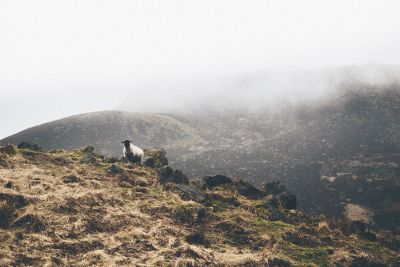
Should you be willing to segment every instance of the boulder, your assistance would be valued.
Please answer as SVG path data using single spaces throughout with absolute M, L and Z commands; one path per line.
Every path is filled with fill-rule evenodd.
M 4 154 L 11 155 L 17 154 L 16 146 L 12 144 L 10 144 L 0 147 L 0 153 Z
M 287 191 L 286 187 L 283 185 L 278 181 L 273 181 L 275 182 L 265 183 L 263 186 L 263 191 L 267 194 L 265 195 L 271 194 L 276 195 L 285 191 Z
M 160 171 L 159 174 L 159 179 L 161 184 L 164 184 L 169 182 L 179 184 L 189 184 L 189 179 L 186 175 L 185 176 L 181 170 L 173 170 L 171 167 L 167 166 L 163 166 Z
M 94 147 L 92 146 L 87 146 L 83 148 L 82 147 L 82 151 L 85 153 L 89 153 L 89 154 L 93 153 L 94 149 Z
M 94 165 L 96 166 L 99 165 L 98 161 L 95 157 L 95 156 L 90 153 L 86 153 L 82 159 L 81 158 L 81 163 L 84 163 Z
M 273 197 L 271 201 L 270 200 L 270 204 L 273 208 L 284 209 L 288 209 L 290 210 L 298 208 L 297 207 L 296 195 L 286 192 L 284 192 Z
M 229 177 L 221 175 L 217 175 L 213 176 L 206 176 L 202 178 L 206 185 L 206 187 L 211 188 L 223 185 L 229 184 L 233 184 L 233 181 Z
M 161 168 L 159 172 L 159 179 L 161 184 L 165 184 L 167 181 L 169 176 L 172 174 L 173 170 L 172 168 L 168 166 L 165 166 Z
M 249 182 L 248 181 L 240 180 L 234 184 L 236 185 L 236 186 L 239 193 L 244 196 L 251 199 L 259 199 L 265 196 L 264 192 L 257 188 Z
M 154 168 L 156 163 L 154 158 L 150 156 L 145 155 L 142 160 L 142 165 L 145 167 Z
M 118 174 L 123 173 L 123 169 L 114 163 L 113 163 L 110 168 L 109 171 L 112 173 Z
M 160 168 L 164 166 L 168 165 L 168 160 L 166 157 L 166 152 L 164 149 L 160 148 L 155 148 L 151 149 L 147 149 L 144 151 L 144 155 L 142 161 L 142 165 L 147 167 L 156 168 Z
M 73 175 L 70 175 L 63 177 L 63 183 L 77 183 L 79 182 L 79 178 L 77 176 Z
M 190 185 L 184 184 L 176 184 L 172 190 L 176 192 L 177 194 L 181 196 L 182 199 L 187 200 L 192 200 L 198 202 L 203 202 L 206 198 L 205 192 L 195 185 L 191 184 Z
M 40 151 L 42 148 L 38 145 L 30 142 L 24 141 L 20 143 L 17 146 L 17 148 L 22 149 L 27 149 L 36 151 Z
M 353 233 L 358 234 L 362 234 L 366 232 L 366 224 L 364 222 L 360 221 L 352 221 L 350 224 L 350 231 Z

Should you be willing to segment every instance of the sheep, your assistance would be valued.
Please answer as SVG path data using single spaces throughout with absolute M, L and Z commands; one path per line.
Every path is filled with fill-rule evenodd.
M 125 141 L 120 142 L 124 144 L 123 152 L 123 156 L 126 160 L 131 162 L 134 163 L 141 163 L 144 155 L 144 153 L 142 149 L 136 146 L 134 146 L 130 140 L 125 140 Z

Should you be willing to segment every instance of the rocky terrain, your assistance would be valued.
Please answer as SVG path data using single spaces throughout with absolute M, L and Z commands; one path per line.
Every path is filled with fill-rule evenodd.
M 84 145 L 94 145 L 100 153 L 110 156 L 120 155 L 121 151 L 120 142 L 128 137 L 141 147 L 164 147 L 168 153 L 171 166 L 183 170 L 192 180 L 198 176 L 219 174 L 243 177 L 260 185 L 265 182 L 280 181 L 297 195 L 299 209 L 317 214 L 325 214 L 331 216 L 346 216 L 353 219 L 357 218 L 369 223 L 399 233 L 398 223 L 400 216 L 399 202 L 400 182 L 400 127 L 400 87 L 396 84 L 379 87 L 355 83 L 349 85 L 333 96 L 314 104 L 290 105 L 274 110 L 268 109 L 246 110 L 210 110 L 199 113 L 157 115 L 110 111 L 78 115 L 28 129 L 0 141 L 0 144 L 15 143 L 26 141 L 37 143 L 47 149 L 70 149 Z M 362 216 L 353 216 L 361 211 Z
M 190 182 L 183 173 L 168 166 L 164 151 L 157 149 L 147 151 L 144 166 L 133 165 L 115 158 L 105 157 L 94 152 L 92 146 L 79 149 L 42 151 L 39 147 L 23 142 L 18 148 L 11 146 L 0 147 L 0 266 L 229 266 L 396 266 L 400 264 L 399 240 L 388 232 L 376 231 L 363 223 L 306 215 L 296 209 L 296 198 L 280 183 L 270 183 L 259 189 L 245 181 L 220 175 L 203 177 Z

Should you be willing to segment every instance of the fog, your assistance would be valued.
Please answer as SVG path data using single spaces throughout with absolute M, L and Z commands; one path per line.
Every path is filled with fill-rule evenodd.
M 149 112 L 168 112 L 197 111 L 212 107 L 253 108 L 268 106 L 278 103 L 314 100 L 327 95 L 348 75 L 369 83 L 385 83 L 398 79 L 400 58 L 400 3 L 396 1 L 230 1 L 102 1 L 95 0 L 79 1 L 34 1 L 2 0 L 0 6 L 0 138 L 40 123 L 79 113 L 110 109 Z

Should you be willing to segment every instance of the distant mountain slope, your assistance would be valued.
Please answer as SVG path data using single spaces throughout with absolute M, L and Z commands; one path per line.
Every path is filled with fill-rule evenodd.
M 192 127 L 168 115 L 146 114 L 117 111 L 102 111 L 77 115 L 58 120 L 27 129 L 4 139 L 0 140 L 0 144 L 14 143 L 17 144 L 22 141 L 30 141 L 38 144 L 46 149 L 63 148 L 69 149 L 75 147 L 87 145 L 94 145 L 99 152 L 108 155 L 119 155 L 122 150 L 120 142 L 128 138 L 132 140 L 141 147 L 154 147 L 161 146 L 166 148 L 172 153 L 179 147 L 183 146 L 188 149 L 195 149 L 204 142 Z

